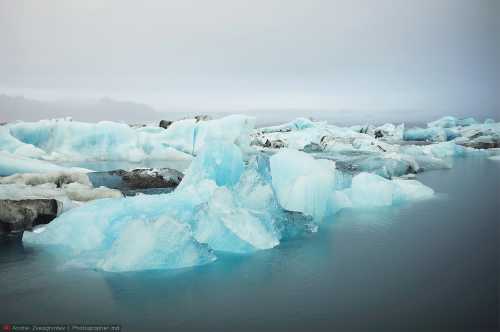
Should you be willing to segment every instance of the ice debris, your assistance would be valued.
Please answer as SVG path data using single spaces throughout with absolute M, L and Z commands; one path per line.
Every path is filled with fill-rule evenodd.
M 172 192 L 167 194 L 101 199 L 63 213 L 38 234 L 25 234 L 25 242 L 34 245 L 49 245 L 67 253 L 75 265 L 112 271 L 176 268 L 204 264 L 213 261 L 219 251 L 246 253 L 275 247 L 287 236 L 303 229 L 314 231 L 323 220 L 343 209 L 369 209 L 429 198 L 434 194 L 432 189 L 406 175 L 426 170 L 451 167 L 454 158 L 478 152 L 470 147 L 495 147 L 499 139 L 500 124 L 487 120 L 483 124 L 471 119 L 446 118 L 428 124 L 427 128 L 407 128 L 403 125 L 341 127 L 300 118 L 284 125 L 253 129 L 254 119 L 243 116 L 232 116 L 216 120 L 198 121 L 190 119 L 173 122 L 165 129 L 160 127 L 124 128 L 117 124 L 101 123 L 83 131 L 79 123 L 58 125 L 48 122 L 38 131 L 37 126 L 23 124 L 13 125 L 7 130 L 14 139 L 0 136 L 6 144 L 2 154 L 47 159 L 78 157 L 102 158 L 108 153 L 114 158 L 138 160 L 159 155 L 169 158 L 166 148 L 195 157 L 178 187 Z M 78 127 L 79 139 L 66 141 L 57 137 L 65 137 L 73 126 Z M 83 133 L 89 134 L 82 142 Z M 74 154 L 80 149 L 83 155 Z M 107 133 L 100 136 L 100 129 Z

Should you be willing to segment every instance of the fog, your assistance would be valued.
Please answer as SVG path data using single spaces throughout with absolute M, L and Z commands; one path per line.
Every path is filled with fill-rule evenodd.
M 431 117 L 448 113 L 461 115 L 494 116 L 500 107 L 498 92 L 500 84 L 500 0 L 404 0 L 280 1 L 276 0 L 256 1 L 221 0 L 211 1 L 71 1 L 67 0 L 25 1 L 0 0 L 0 93 L 48 101 L 61 100 L 97 100 L 104 97 L 147 104 L 162 112 L 241 112 L 266 114 L 270 112 L 316 114 L 332 112 L 355 114 L 397 114 L 399 118 Z M 2 107 L 3 118 L 10 111 Z

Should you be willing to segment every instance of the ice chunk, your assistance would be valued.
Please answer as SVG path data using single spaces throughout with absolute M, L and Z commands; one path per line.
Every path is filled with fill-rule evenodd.
M 0 126 L 0 150 L 21 156 L 27 157 L 38 158 L 46 154 L 44 151 L 30 144 L 26 144 L 20 141 L 16 138 L 12 136 L 7 126 Z
M 389 179 L 396 176 L 400 176 L 411 173 L 415 173 L 421 169 L 415 159 L 410 156 L 398 153 L 393 152 L 389 153 L 384 153 L 373 156 L 365 157 L 356 162 L 359 170 L 376 174 Z
M 413 201 L 427 199 L 431 198 L 434 194 L 434 190 L 429 187 L 424 185 L 420 182 L 416 180 L 402 179 L 394 179 L 393 182 L 396 186 L 396 189 L 394 193 L 393 198 L 395 202 L 409 201 Z
M 237 183 L 243 171 L 244 167 L 243 159 L 241 151 L 235 144 L 222 141 L 213 141 L 212 144 L 207 144 L 201 151 L 198 157 L 192 162 L 178 188 L 184 188 L 188 186 L 195 185 L 201 181 L 206 179 L 213 180 L 219 186 L 232 186 Z
M 438 127 L 430 127 L 428 128 L 413 128 L 405 130 L 404 135 L 404 140 L 413 141 L 423 141 L 440 142 L 444 142 L 448 140 L 448 132 L 444 128 Z
M 263 214 L 258 211 L 246 209 L 242 207 L 239 207 L 233 194 L 226 187 L 217 189 L 205 208 L 201 210 L 198 216 L 198 222 L 194 226 L 194 237 L 201 243 L 207 243 L 212 248 L 216 250 L 243 253 L 251 252 L 260 249 L 269 249 L 279 244 L 279 234 L 274 228 L 270 218 L 262 218 Z
M 285 132 L 304 129 L 314 127 L 315 123 L 309 119 L 305 118 L 296 118 L 296 119 L 290 122 L 280 125 L 268 127 L 260 128 L 259 131 L 263 133 L 281 132 Z
M 147 159 L 180 160 L 192 159 L 189 154 L 196 154 L 208 141 L 217 140 L 233 143 L 244 149 L 248 149 L 249 143 L 249 135 L 254 126 L 255 118 L 240 115 L 234 115 L 216 120 L 198 122 L 193 119 L 183 120 L 174 122 L 167 130 L 159 127 L 149 127 L 133 128 L 125 124 L 106 121 L 95 123 L 88 123 L 64 120 L 47 120 L 31 123 L 23 122 L 7 124 L 0 131 L 0 150 L 27 156 L 55 160 L 75 161 L 86 160 L 127 160 L 137 162 Z
M 272 185 L 276 193 L 279 204 L 286 210 L 300 212 L 311 216 L 316 220 L 321 220 L 323 217 L 332 213 L 331 201 L 330 198 L 335 188 L 335 166 L 334 162 L 326 160 L 317 160 L 305 153 L 298 151 L 289 149 L 285 149 L 270 158 L 270 163 L 272 179 Z
M 12 183 L 31 185 L 36 185 L 48 183 L 53 183 L 59 186 L 69 183 L 77 182 L 88 186 L 92 185 L 87 174 L 88 173 L 63 171 L 58 172 L 38 173 L 26 173 L 16 174 L 4 177 L 0 177 L 0 184 L 14 184 Z
M 163 136 L 170 145 L 182 151 L 193 154 L 197 154 L 207 143 L 216 140 L 235 144 L 239 147 L 244 150 L 248 149 L 250 142 L 249 136 L 255 125 L 255 118 L 242 115 L 232 115 L 220 119 L 205 121 L 198 121 L 191 119 L 176 121 L 165 130 Z
M 392 182 L 380 176 L 373 174 L 363 172 L 353 177 L 352 182 L 351 195 L 352 205 L 355 207 L 369 207 L 388 206 L 392 205 L 393 198 L 394 186 Z
M 431 154 L 436 157 L 441 158 L 459 156 L 463 156 L 466 152 L 466 148 L 463 147 L 452 142 L 442 142 L 444 143 L 432 144 L 421 148 L 425 151 L 430 151 Z
M 377 175 L 368 173 L 360 173 L 353 178 L 352 183 L 352 188 L 346 191 L 351 199 L 353 208 L 371 208 L 376 207 L 389 206 L 400 202 L 424 199 L 432 197 L 434 193 L 432 189 L 415 180 L 408 180 L 398 179 L 391 181 Z
M 89 170 L 81 168 L 68 168 L 56 165 L 46 161 L 38 160 L 30 158 L 12 154 L 8 152 L 0 151 L 0 176 L 7 176 L 18 173 L 29 173 L 52 172 L 89 172 Z
M 90 186 L 74 182 L 75 183 L 63 184 L 60 188 L 54 183 L 47 183 L 35 185 L 29 185 L 18 183 L 0 184 L 0 199 L 13 199 L 18 200 L 22 199 L 53 198 L 63 203 L 62 204 L 63 211 L 66 211 L 80 205 L 79 203 L 103 198 L 122 197 L 122 195 L 120 191 L 103 187 L 97 188 L 93 188 Z
M 43 233 L 25 235 L 25 243 L 51 245 L 66 249 L 76 264 L 113 271 L 124 271 L 155 268 L 174 268 L 191 265 L 203 264 L 215 259 L 209 248 L 239 253 L 271 248 L 279 243 L 280 233 L 268 208 L 273 199 L 272 192 L 255 168 L 243 177 L 243 161 L 240 149 L 232 143 L 216 141 L 203 148 L 186 173 L 181 185 L 170 194 L 152 195 L 143 195 L 127 198 L 98 200 L 64 213 L 49 224 Z M 172 231 L 178 236 L 168 236 Z M 131 261 L 127 261 L 128 255 L 132 256 Z
M 375 137 L 380 136 L 378 137 L 391 138 L 397 140 L 403 140 L 404 134 L 404 128 L 405 130 L 404 124 L 397 125 L 397 126 L 391 123 L 387 123 L 374 129 L 374 133 Z
M 72 182 L 74 183 L 63 184 L 62 189 L 69 199 L 74 201 L 85 202 L 97 199 L 122 197 L 122 193 L 118 190 L 108 188 L 104 187 L 93 188 L 93 187 L 76 182 Z
M 130 221 L 119 232 L 111 247 L 102 259 L 97 262 L 97 267 L 107 271 L 116 272 L 140 270 L 189 267 L 208 263 L 213 261 L 217 258 L 207 247 L 200 244 L 192 238 L 189 226 L 169 218 L 163 217 L 153 221 L 147 221 L 139 219 Z
M 436 127 L 447 128 L 456 127 L 458 123 L 458 119 L 456 117 L 452 116 L 446 116 L 439 119 L 428 123 L 427 126 L 430 127 Z

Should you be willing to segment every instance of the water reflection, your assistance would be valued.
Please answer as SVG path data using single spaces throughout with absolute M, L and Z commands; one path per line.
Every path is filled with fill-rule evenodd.
M 132 273 L 106 273 L 92 270 L 58 269 L 59 262 L 45 250 L 35 247 L 0 248 L 0 295 L 6 304 L 0 313 L 0 321 L 121 323 L 130 330 L 166 329 L 181 330 L 199 329 L 212 330 L 333 330 L 387 329 L 398 330 L 436 328 L 454 330 L 462 326 L 485 329 L 496 327 L 498 315 L 499 240 L 498 236 L 500 175 L 495 162 L 472 159 L 457 160 L 454 169 L 418 174 L 419 180 L 446 196 L 398 207 L 367 210 L 345 210 L 323 224 L 317 233 L 284 241 L 277 248 L 248 255 L 230 255 L 218 253 L 219 260 L 206 266 L 172 271 L 147 271 Z

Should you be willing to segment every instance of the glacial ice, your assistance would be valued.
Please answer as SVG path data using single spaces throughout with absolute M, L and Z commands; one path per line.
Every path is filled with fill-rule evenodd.
M 434 127 L 449 128 L 461 126 L 468 126 L 479 123 L 473 118 L 471 117 L 464 118 L 460 118 L 462 119 L 452 116 L 446 116 L 437 120 L 427 123 L 428 127 Z
M 34 244 L 51 245 L 68 249 L 73 253 L 74 264 L 111 271 L 128 271 L 138 269 L 175 268 L 184 266 L 204 264 L 216 258 L 210 249 L 242 253 L 274 247 L 279 243 L 280 234 L 273 222 L 273 218 L 265 212 L 254 209 L 267 205 L 270 194 L 254 183 L 257 179 L 251 176 L 240 182 L 243 166 L 240 149 L 235 144 L 218 141 L 214 142 L 202 150 L 187 171 L 180 186 L 173 193 L 157 195 L 143 195 L 118 199 L 105 199 L 97 200 L 63 214 L 50 223 L 43 232 L 36 234 L 25 234 L 24 242 Z M 148 239 L 157 232 L 165 235 L 153 241 L 155 246 L 142 246 L 138 244 L 129 244 L 136 248 L 140 257 L 135 261 L 138 265 L 130 263 L 127 258 L 130 250 L 127 246 L 138 225 L 148 225 L 147 229 L 139 233 L 137 241 Z M 230 189 L 236 186 L 246 188 L 244 199 Z M 180 229 L 178 237 L 167 236 L 171 229 Z
M 254 129 L 254 119 L 246 116 L 231 116 L 216 120 L 198 121 L 191 119 L 176 121 L 166 129 L 158 127 L 131 128 L 122 124 L 102 123 L 92 125 L 60 120 L 34 124 L 9 124 L 0 133 L 0 169 L 6 169 L 5 175 L 24 172 L 60 172 L 69 170 L 49 163 L 45 160 L 118 158 L 137 160 L 152 158 L 193 158 L 178 188 L 171 193 L 99 199 L 65 212 L 49 224 L 39 233 L 26 233 L 23 240 L 28 244 L 49 246 L 60 252 L 67 252 L 71 264 L 116 272 L 137 270 L 177 268 L 211 263 L 220 252 L 244 254 L 272 248 L 302 228 L 313 232 L 321 222 L 343 209 L 369 209 L 396 205 L 433 197 L 435 191 L 415 179 L 408 179 L 413 173 L 452 166 L 454 158 L 467 156 L 478 151 L 466 145 L 472 142 L 494 147 L 500 135 L 500 124 L 489 121 L 480 123 L 472 119 L 445 118 L 429 123 L 427 128 L 405 128 L 404 124 L 396 125 L 342 127 L 300 118 L 283 125 Z M 87 192 L 85 178 L 74 174 L 76 182 L 53 188 L 53 175 L 46 176 L 25 174 L 0 179 L 0 186 L 30 186 L 30 190 L 64 191 L 64 199 L 84 201 L 97 195 L 96 187 Z M 286 148 L 279 148 L 266 141 L 281 141 Z M 67 133 L 77 133 L 75 138 L 66 139 Z
M 81 168 L 74 167 L 70 168 L 59 166 L 49 162 L 21 156 L 8 152 L 0 151 L 0 176 L 7 176 L 20 173 L 29 173 L 52 172 L 60 172 L 64 171 L 69 172 L 89 172 L 89 170 Z
M 445 128 L 439 127 L 430 127 L 428 128 L 413 128 L 405 130 L 404 135 L 404 139 L 410 141 L 423 141 L 440 142 L 444 142 L 448 140 L 448 134 Z
M 248 148 L 250 131 L 254 128 L 255 118 L 239 115 L 232 115 L 217 120 L 203 121 L 198 122 L 194 119 L 187 119 L 174 122 L 168 129 L 157 127 L 147 127 L 133 128 L 125 124 L 106 121 L 93 124 L 62 119 L 52 120 L 44 120 L 37 122 L 19 122 L 6 124 L 0 128 L 0 151 L 9 152 L 21 156 L 50 160 L 125 160 L 138 162 L 146 159 L 175 160 L 191 159 L 191 155 L 197 153 L 208 141 L 216 140 L 234 143 L 243 149 Z
M 307 154 L 296 150 L 288 149 L 284 149 L 270 158 L 270 162 L 272 181 L 272 185 L 276 193 L 279 204 L 286 210 L 300 212 L 311 216 L 316 220 L 320 220 L 327 215 L 331 214 L 331 206 L 327 197 L 330 197 L 335 189 L 335 163 L 328 160 L 318 160 Z
M 287 123 L 280 125 L 261 128 L 261 133 L 285 132 L 297 130 L 302 130 L 308 128 L 314 127 L 315 123 L 311 120 L 306 118 L 296 118 L 296 119 Z
M 395 204 L 407 201 L 426 199 L 432 197 L 434 193 L 432 189 L 415 180 L 398 179 L 388 180 L 375 174 L 367 173 L 361 173 L 353 177 L 351 189 L 347 189 L 347 196 L 351 198 L 352 207 L 361 208 L 389 206 Z
M 180 268 L 201 265 L 214 261 L 216 257 L 207 247 L 195 241 L 192 237 L 189 226 L 174 219 L 164 217 L 151 221 L 147 221 L 139 219 L 129 221 L 126 226 L 119 230 L 116 237 L 104 257 L 97 261 L 96 267 L 106 271 L 118 272 L 150 269 L 174 268 Z

